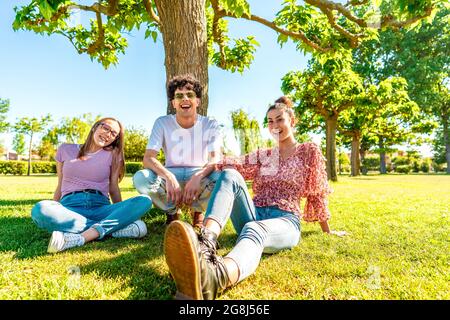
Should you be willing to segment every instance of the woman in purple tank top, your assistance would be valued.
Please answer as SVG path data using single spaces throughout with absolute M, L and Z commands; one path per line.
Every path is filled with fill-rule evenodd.
M 118 120 L 109 117 L 98 120 L 92 127 L 84 144 L 63 144 L 59 147 L 56 155 L 58 182 L 53 199 L 40 201 L 33 207 L 31 215 L 34 222 L 40 227 L 52 233 L 48 248 L 48 253 L 53 253 L 79 246 L 96 239 L 101 239 L 108 235 L 119 238 L 140 238 L 146 235 L 147 231 L 145 223 L 138 219 L 151 208 L 152 202 L 149 196 L 141 195 L 122 201 L 119 183 L 125 174 L 124 151 L 124 129 Z

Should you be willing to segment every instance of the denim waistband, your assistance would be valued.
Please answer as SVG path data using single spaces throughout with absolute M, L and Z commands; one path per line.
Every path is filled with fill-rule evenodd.
M 103 193 L 95 189 L 85 189 L 83 190 L 79 190 L 68 193 L 64 195 L 61 199 L 61 200 L 66 197 L 74 194 L 81 193 L 89 193 L 103 195 Z

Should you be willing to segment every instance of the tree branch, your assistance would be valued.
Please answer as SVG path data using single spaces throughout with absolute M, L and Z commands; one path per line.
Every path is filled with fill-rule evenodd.
M 295 32 L 280 28 L 273 22 L 267 20 L 258 16 L 254 15 L 246 16 L 248 15 L 243 15 L 241 18 L 248 20 L 257 22 L 262 24 L 274 30 L 279 33 L 290 37 L 296 39 L 300 40 L 309 46 L 321 52 L 326 52 L 332 49 L 330 48 L 323 48 L 317 43 L 307 38 L 307 36 L 301 31 Z M 233 14 L 224 10 L 224 9 L 220 8 L 217 0 L 210 0 L 214 11 L 217 16 L 222 17 L 239 18 Z
M 98 28 L 98 36 L 95 42 L 90 45 L 89 46 L 87 49 L 87 53 L 90 54 L 92 54 L 99 49 L 105 46 L 104 39 L 104 29 L 102 23 L 101 13 L 97 12 L 96 13 L 97 22 Z
M 224 17 L 223 16 L 223 12 L 221 13 L 217 1 L 211 1 L 214 13 L 213 22 L 213 37 L 215 41 L 219 46 L 219 50 L 221 58 L 220 65 L 221 68 L 225 69 L 226 66 L 225 59 L 224 43 L 223 36 L 222 32 L 219 29 L 219 20 Z
M 430 16 L 433 9 L 433 6 L 429 6 L 423 15 L 417 16 L 407 20 L 403 21 L 394 20 L 393 16 L 389 16 L 383 17 L 383 18 L 381 22 L 381 27 L 391 26 L 395 28 L 400 28 L 414 23 L 428 16 Z
M 68 6 L 69 9 L 74 8 L 86 11 L 89 11 L 103 14 L 107 16 L 113 16 L 117 14 L 118 12 L 118 1 L 120 0 L 110 0 L 108 1 L 109 5 L 107 6 L 101 5 L 101 4 L 97 2 L 90 6 L 76 4 L 72 4 Z
M 356 48 L 358 45 L 359 40 L 362 36 L 361 34 L 357 35 L 350 32 L 336 23 L 335 17 L 331 10 L 330 10 L 326 8 L 319 8 L 327 17 L 328 20 L 331 26 L 336 30 L 342 35 L 350 40 L 350 44 L 352 48 Z
M 161 22 L 159 18 L 154 10 L 152 5 L 151 0 L 143 0 L 144 5 L 147 12 L 150 17 L 159 25 L 161 25 Z
M 329 10 L 336 10 L 348 19 L 352 21 L 362 28 L 368 27 L 368 23 L 363 19 L 357 17 L 346 7 L 350 5 L 357 6 L 368 3 L 366 0 L 359 1 L 357 0 L 352 0 L 344 5 L 332 1 L 324 0 L 305 0 L 305 2 L 315 7 L 320 8 L 326 8 Z M 435 6 L 431 5 L 426 10 L 424 14 L 404 21 L 399 21 L 394 19 L 393 15 L 382 17 L 380 26 L 383 27 L 391 26 L 397 28 L 398 28 L 412 24 L 430 15 Z
M 305 3 L 307 3 L 311 5 L 320 9 L 321 8 L 326 8 L 329 10 L 336 10 L 343 15 L 348 19 L 363 28 L 367 27 L 367 25 L 366 21 L 355 16 L 351 13 L 351 11 L 341 4 L 326 0 L 305 0 Z

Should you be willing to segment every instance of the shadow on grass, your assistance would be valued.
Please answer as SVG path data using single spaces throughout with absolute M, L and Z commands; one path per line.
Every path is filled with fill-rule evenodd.
M 25 259 L 38 257 L 46 254 L 46 251 L 49 238 L 49 234 L 47 232 L 40 229 L 33 223 L 31 218 L 23 217 L 0 217 L 0 252 L 6 252 L 10 251 L 15 252 L 15 259 Z
M 0 207 L 15 206 L 27 206 L 31 205 L 33 206 L 38 202 L 42 200 L 45 200 L 45 198 L 41 198 L 39 199 L 35 199 L 17 200 L 0 200 Z
M 146 237 L 138 240 L 130 239 L 109 239 L 101 243 L 95 243 L 96 250 L 100 250 L 109 251 L 113 253 L 127 245 L 133 245 L 133 248 L 128 249 L 123 253 L 110 258 L 99 260 L 86 264 L 79 265 L 82 274 L 91 273 L 96 274 L 105 279 L 109 279 L 122 281 L 126 276 L 127 280 L 124 286 L 124 290 L 131 290 L 127 298 L 131 300 L 149 299 L 154 300 L 164 300 L 171 299 L 175 293 L 176 289 L 175 285 L 168 272 L 162 272 L 151 265 L 163 258 L 163 244 L 164 234 L 166 226 L 161 219 L 154 219 L 148 223 L 148 217 L 143 218 L 147 225 L 148 233 Z M 83 250 L 89 250 L 87 245 Z

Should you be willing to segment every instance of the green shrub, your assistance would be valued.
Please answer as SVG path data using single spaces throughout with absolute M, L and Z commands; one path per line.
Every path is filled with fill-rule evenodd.
M 396 156 L 398 157 L 393 158 L 392 162 L 396 165 L 394 166 L 399 166 L 410 165 L 411 163 L 411 159 L 407 157 L 401 156 Z
M 418 173 L 420 171 L 421 167 L 421 163 L 419 159 L 411 159 L 410 161 L 410 165 L 413 172 Z
M 379 170 L 380 166 L 380 157 L 378 156 L 369 156 L 371 157 L 366 157 L 362 162 L 363 167 L 367 169 L 367 170 L 374 171 Z
M 432 163 L 431 159 L 427 158 L 425 158 L 424 160 L 423 158 L 422 164 L 421 162 L 420 168 L 422 172 L 427 173 L 429 172 L 432 165 Z
M 56 173 L 56 162 L 52 161 L 38 161 L 36 162 L 31 162 L 32 169 L 31 171 L 36 174 L 39 173 L 39 174 L 52 173 Z
M 133 174 L 142 169 L 143 169 L 143 165 L 142 162 L 126 162 L 126 173 L 131 174 Z
M 437 163 L 433 161 L 432 163 L 432 167 L 434 172 L 445 172 L 446 170 L 446 163 Z
M 400 165 L 395 167 L 395 172 L 399 173 L 403 173 L 407 174 L 411 171 L 411 167 L 408 165 Z
M 21 161 L 16 161 L 10 160 L 8 161 L 0 161 L 0 174 L 24 175 L 28 174 L 27 173 L 27 162 Z

